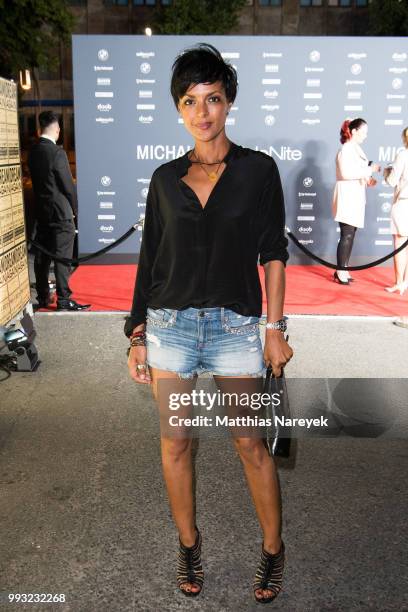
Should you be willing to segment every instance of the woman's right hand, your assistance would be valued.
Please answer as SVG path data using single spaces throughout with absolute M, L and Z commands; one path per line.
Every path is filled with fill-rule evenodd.
M 135 346 L 130 348 L 128 359 L 128 364 L 129 372 L 130 376 L 135 382 L 143 384 L 150 384 L 151 380 L 149 370 L 147 364 L 146 365 L 147 351 L 146 346 Z M 138 366 L 144 365 L 144 368 L 138 368 Z

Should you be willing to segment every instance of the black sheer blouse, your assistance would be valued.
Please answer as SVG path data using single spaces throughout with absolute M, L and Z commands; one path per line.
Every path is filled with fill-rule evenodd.
M 144 228 L 131 312 L 125 323 L 125 332 L 128 336 L 136 325 L 145 322 L 147 307 L 177 309 L 215 307 L 223 306 L 246 316 L 262 316 L 262 292 L 257 265 L 273 260 L 281 260 L 285 265 L 288 258 L 287 242 L 284 232 L 285 216 L 283 194 L 279 173 L 275 161 L 268 155 L 232 143 L 224 160 L 226 166 L 203 209 L 195 193 L 182 179 L 191 164 L 188 153 L 157 168 L 152 177 L 147 198 Z

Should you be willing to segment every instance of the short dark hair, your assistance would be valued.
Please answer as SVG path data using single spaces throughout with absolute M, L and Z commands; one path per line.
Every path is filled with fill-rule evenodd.
M 44 111 L 40 113 L 39 117 L 39 121 L 40 127 L 42 131 L 48 127 L 52 124 L 56 122 L 59 123 L 59 118 L 57 114 L 52 111 Z
M 219 51 L 211 45 L 206 43 L 200 43 L 186 50 L 178 55 L 172 66 L 171 94 L 177 109 L 180 100 L 192 84 L 222 82 L 228 102 L 234 102 L 237 92 L 237 74 L 235 68 L 230 64 L 224 61 Z

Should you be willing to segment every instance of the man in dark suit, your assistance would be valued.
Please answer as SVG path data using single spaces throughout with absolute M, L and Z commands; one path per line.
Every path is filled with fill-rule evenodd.
M 37 222 L 36 241 L 49 251 L 59 257 L 71 259 L 73 254 L 73 248 L 75 236 L 75 224 L 74 219 L 77 215 L 78 208 L 76 190 L 65 151 L 56 145 L 60 131 L 58 116 L 51 111 L 44 111 L 39 116 L 41 135 L 38 143 L 33 146 L 29 156 L 28 163 L 31 175 L 35 200 L 35 215 Z M 88 309 L 90 305 L 82 305 L 70 299 L 72 292 L 69 286 L 69 277 L 71 273 L 71 266 L 54 259 L 54 268 L 56 280 L 57 310 L 65 310 L 74 311 Z M 50 300 L 48 278 L 51 258 L 37 249 L 35 257 L 34 266 L 38 302 L 40 307 L 48 307 Z

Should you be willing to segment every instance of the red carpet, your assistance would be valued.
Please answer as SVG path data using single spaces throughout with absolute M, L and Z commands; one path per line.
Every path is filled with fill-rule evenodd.
M 285 313 L 289 314 L 351 315 L 408 316 L 408 291 L 402 296 L 385 292 L 384 287 L 393 284 L 393 268 L 375 268 L 353 273 L 356 281 L 348 286 L 342 286 L 332 281 L 332 270 L 319 266 L 288 266 Z M 130 311 L 136 270 L 135 265 L 89 266 L 83 265 L 72 275 L 71 284 L 74 293 L 72 297 L 80 303 L 92 303 L 92 311 Z M 261 278 L 263 277 L 263 268 L 259 267 Z

